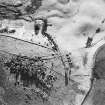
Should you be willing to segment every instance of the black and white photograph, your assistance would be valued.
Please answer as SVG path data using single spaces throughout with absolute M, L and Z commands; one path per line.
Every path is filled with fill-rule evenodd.
M 105 105 L 105 0 L 0 0 L 0 105 Z

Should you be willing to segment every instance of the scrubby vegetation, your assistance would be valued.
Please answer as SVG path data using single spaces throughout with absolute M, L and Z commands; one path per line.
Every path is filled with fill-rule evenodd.
M 33 85 L 37 86 L 35 87 L 40 89 L 44 92 L 48 94 L 50 94 L 50 92 L 53 87 L 53 82 L 56 81 L 57 77 L 55 75 L 51 74 L 47 74 L 47 72 L 48 68 L 44 65 L 44 62 L 41 57 L 36 57 L 31 59 L 31 58 L 19 56 L 15 56 L 17 57 L 12 57 L 11 60 L 7 61 L 5 64 L 5 65 L 8 69 L 9 71 L 10 69 L 10 74 L 15 76 L 15 82 L 16 80 L 15 85 L 17 85 L 22 84 L 24 88 L 25 87 L 29 87 Z

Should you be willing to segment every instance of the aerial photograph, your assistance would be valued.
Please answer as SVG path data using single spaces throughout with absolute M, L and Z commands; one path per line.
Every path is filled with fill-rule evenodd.
M 0 105 L 105 105 L 105 0 L 0 0 Z

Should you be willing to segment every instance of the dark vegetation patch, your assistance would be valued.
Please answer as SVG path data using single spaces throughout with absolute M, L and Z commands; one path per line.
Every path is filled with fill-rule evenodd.
M 31 0 L 31 5 L 34 7 L 35 6 L 37 10 L 42 4 L 42 1 L 44 0 Z
M 10 72 L 10 74 L 15 76 L 15 86 L 22 84 L 24 88 L 25 87 L 29 87 L 33 85 L 35 85 L 37 89 L 38 88 L 40 89 L 40 93 L 43 93 L 41 94 L 43 98 L 44 93 L 48 95 L 50 95 L 50 91 L 52 91 L 53 87 L 53 83 L 55 82 L 57 78 L 56 76 L 52 74 L 48 74 L 46 73 L 48 69 L 45 65 L 44 62 L 41 57 L 36 57 L 31 59 L 31 58 L 20 56 L 17 56 L 13 57 L 9 60 L 6 63 L 5 61 L 5 66 L 7 67 Z
M 0 19 L 14 19 L 12 20 L 17 19 L 21 16 L 22 16 L 22 14 L 21 9 L 20 11 L 17 7 L 11 6 L 9 6 L 5 3 L 2 4 L 1 2 L 0 7 Z
M 99 90 L 95 90 L 92 100 L 93 100 L 93 105 L 105 105 L 105 91 L 102 91 L 100 88 Z
M 7 90 L 6 88 L 5 94 L 3 96 L 3 100 L 7 103 L 9 104 L 7 105 L 18 105 L 22 100 L 22 94 L 18 92 L 14 89 L 12 88 L 8 88 Z
M 93 76 L 97 79 L 105 79 L 105 59 L 103 59 L 95 63 L 95 67 L 93 69 Z
M 25 10 L 28 14 L 32 13 L 31 14 L 35 13 L 36 10 L 34 6 L 33 8 L 31 5 L 28 5 L 25 9 Z
M 0 54 L 0 87 L 3 88 L 4 93 L 2 94 L 1 94 L 0 98 L 2 98 L 0 102 L 1 102 L 0 105 L 5 105 L 6 102 L 7 104 L 8 105 L 18 105 L 18 104 L 22 98 L 21 98 L 19 94 L 16 95 L 16 93 L 15 89 L 12 89 L 10 85 L 8 79 L 7 81 L 6 69 L 3 64 L 3 60 L 4 62 L 3 57 L 2 58 Z
M 6 84 L 5 81 L 6 83 L 6 75 L 3 69 L 3 66 L 1 62 L 0 63 L 0 87 L 1 87 L 5 88 Z
M 94 89 L 92 100 L 93 100 L 93 105 L 105 105 L 105 88 L 104 84 L 105 78 L 105 59 L 102 59 L 100 60 L 95 63 L 95 67 L 93 69 L 93 78 L 95 78 L 96 79 Z
M 30 0 L 31 3 L 29 4 L 27 4 L 27 2 L 23 4 L 23 3 L 18 4 L 14 5 L 16 4 L 10 4 L 6 2 L 4 2 L 0 3 L 0 17 L 1 21 L 3 19 L 9 19 L 13 20 L 20 19 L 25 19 L 23 17 L 27 15 L 29 15 L 35 13 L 38 8 L 39 10 L 39 8 L 42 4 L 42 0 Z

